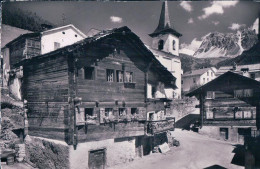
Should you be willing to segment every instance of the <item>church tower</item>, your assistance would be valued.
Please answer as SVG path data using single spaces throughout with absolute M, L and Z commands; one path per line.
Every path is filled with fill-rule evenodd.
M 152 38 L 152 48 L 155 49 L 160 50 L 165 52 L 170 53 L 174 55 L 179 56 L 179 37 L 182 36 L 181 34 L 176 31 L 170 23 L 168 7 L 168 5 L 167 1 L 164 1 L 162 7 L 159 23 L 157 27 L 153 33 L 149 34 Z
M 168 6 L 168 2 L 164 0 L 162 7 L 158 26 L 157 27 L 153 33 L 149 34 L 150 37 L 152 37 L 152 42 L 151 49 L 150 49 L 156 57 L 161 63 L 163 65 L 167 68 L 167 70 L 171 72 L 174 77 L 176 78 L 176 82 L 175 83 L 178 88 L 174 90 L 172 89 L 165 89 L 166 96 L 169 98 L 181 98 L 181 77 L 183 73 L 183 72 L 181 68 L 181 62 L 179 56 L 179 39 L 182 35 L 174 29 L 170 22 Z

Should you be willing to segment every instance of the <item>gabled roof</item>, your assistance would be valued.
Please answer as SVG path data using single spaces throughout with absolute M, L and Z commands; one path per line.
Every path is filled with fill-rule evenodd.
M 255 89 L 260 90 L 260 82 L 259 82 L 255 80 L 229 71 L 223 74 L 215 79 L 200 87 L 194 90 L 187 94 L 185 95 L 187 96 L 191 96 L 198 95 L 207 91 L 218 91 L 229 92 L 234 90 L 245 89 Z
M 4 47 L 8 47 L 13 43 L 22 39 L 27 38 L 40 36 L 40 33 L 38 32 L 34 33 L 29 33 L 23 34 L 14 39 L 6 44 Z
M 97 34 L 101 32 L 102 32 L 102 31 L 95 28 L 92 28 L 87 32 L 86 37 L 92 37 Z
M 86 38 L 86 35 L 78 29 L 72 24 L 68 24 L 70 25 L 66 25 L 64 26 L 58 27 L 51 29 L 41 32 L 42 35 L 53 32 L 69 28 L 71 28 L 79 34 L 84 38 Z
M 106 39 L 111 39 L 111 37 L 115 36 L 117 37 L 126 39 L 128 41 L 142 53 L 142 58 L 143 56 L 145 60 L 148 60 L 152 64 L 151 68 L 155 69 L 161 78 L 162 82 L 164 82 L 166 87 L 177 88 L 175 84 L 175 82 L 176 78 L 159 62 L 153 54 L 144 44 L 137 35 L 132 32 L 128 27 L 124 26 L 124 27 L 117 28 L 110 30 L 106 30 L 101 32 L 97 34 L 92 37 L 86 38 L 71 45 L 63 47 L 45 54 L 34 57 L 27 59 L 25 59 L 15 65 L 16 66 L 31 64 L 32 61 L 36 61 L 39 59 L 47 57 L 51 57 L 51 56 L 66 52 L 72 52 L 82 47 L 83 46 L 89 46 L 93 44 L 98 43 L 103 40 Z
M 181 34 L 176 31 L 173 27 L 171 27 L 169 16 L 168 8 L 168 4 L 167 1 L 164 1 L 162 7 L 161 13 L 158 26 L 157 27 L 153 33 L 149 34 L 152 37 L 156 36 L 160 34 L 164 34 L 169 33 L 173 34 L 178 37 L 182 36 Z
M 63 30 L 68 28 L 72 28 L 74 30 L 84 38 L 86 38 L 86 35 L 83 33 L 73 25 L 71 24 L 67 25 L 59 27 L 58 27 L 44 31 L 40 32 L 29 33 L 23 34 L 16 38 L 11 41 L 4 46 L 7 47 L 14 42 L 24 38 L 36 37 L 42 35 L 46 34 L 60 30 Z
M 206 68 L 200 69 L 192 70 L 188 72 L 184 73 L 183 77 L 195 76 L 199 76 L 203 74 L 209 70 L 211 70 L 216 73 L 216 68 L 214 67 L 209 67 L 211 68 Z

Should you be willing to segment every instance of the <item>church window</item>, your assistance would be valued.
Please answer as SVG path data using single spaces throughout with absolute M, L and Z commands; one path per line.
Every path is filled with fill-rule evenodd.
M 158 50 L 163 50 L 164 41 L 162 40 L 160 40 L 158 44 Z
M 176 50 L 175 44 L 176 46 L 176 41 L 174 40 L 172 41 L 173 49 L 174 50 Z

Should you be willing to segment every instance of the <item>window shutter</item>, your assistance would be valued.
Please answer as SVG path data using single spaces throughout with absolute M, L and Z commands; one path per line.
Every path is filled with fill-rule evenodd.
M 99 115 L 100 123 L 104 123 L 103 117 L 104 119 L 105 115 L 105 108 L 100 108 L 99 111 Z
M 76 107 L 75 109 L 76 113 L 76 124 L 79 125 L 83 123 L 85 123 L 85 109 L 84 108 L 80 108 Z
M 119 111 L 118 107 L 114 107 L 116 108 L 113 108 L 113 115 L 115 116 L 115 120 L 118 120 L 119 118 Z

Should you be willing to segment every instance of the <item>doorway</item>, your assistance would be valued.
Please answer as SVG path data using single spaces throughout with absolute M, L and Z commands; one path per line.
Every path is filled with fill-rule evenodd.
M 89 169 L 105 169 L 106 158 L 106 154 L 105 149 L 97 149 L 99 150 L 94 150 L 89 152 Z

